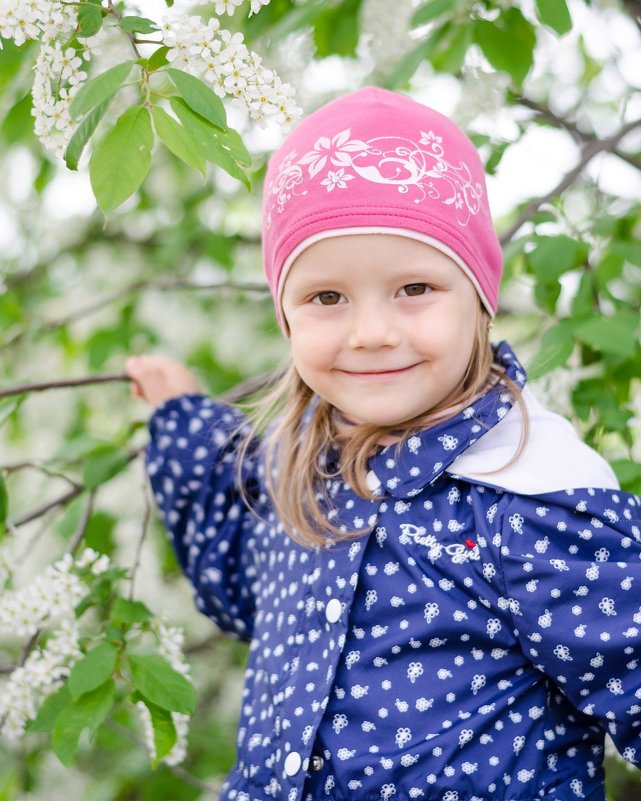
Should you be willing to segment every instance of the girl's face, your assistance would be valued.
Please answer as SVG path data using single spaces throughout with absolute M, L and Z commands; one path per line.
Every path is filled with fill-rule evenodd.
M 475 287 L 454 261 L 440 251 L 422 242 L 391 234 L 367 234 L 332 237 L 313 244 L 296 259 L 286 279 L 282 297 L 283 310 L 290 331 L 293 361 L 304 383 L 353 422 L 384 426 L 402 423 L 448 402 L 458 391 L 471 358 L 477 331 L 480 306 Z

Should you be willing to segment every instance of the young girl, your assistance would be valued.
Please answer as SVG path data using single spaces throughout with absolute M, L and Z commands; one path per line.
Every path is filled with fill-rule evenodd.
M 525 387 L 526 375 L 507 343 L 490 346 L 489 329 L 496 307 L 502 257 L 489 214 L 482 164 L 470 141 L 449 119 L 405 97 L 369 87 L 324 106 L 295 129 L 269 163 L 264 200 L 264 261 L 279 324 L 291 343 L 291 365 L 268 398 L 251 434 L 240 411 L 202 396 L 192 373 L 163 357 L 133 357 L 127 365 L 138 394 L 153 406 L 148 464 L 155 496 L 200 609 L 226 631 L 251 642 L 237 743 L 238 759 L 221 793 L 222 801 L 377 801 L 381 799 L 436 801 L 603 800 L 603 744 L 606 731 L 627 760 L 641 764 L 641 501 L 619 490 L 608 464 L 579 441 L 570 424 L 542 408 Z

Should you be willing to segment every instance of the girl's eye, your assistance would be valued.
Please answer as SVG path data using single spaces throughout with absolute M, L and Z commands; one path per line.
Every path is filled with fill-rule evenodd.
M 317 294 L 312 300 L 312 302 L 322 305 L 335 305 L 340 302 L 341 296 L 338 292 L 327 291 Z
M 429 291 L 429 287 L 423 283 L 414 283 L 403 286 L 400 291 L 400 294 L 404 296 L 411 296 L 409 297 L 424 295 Z

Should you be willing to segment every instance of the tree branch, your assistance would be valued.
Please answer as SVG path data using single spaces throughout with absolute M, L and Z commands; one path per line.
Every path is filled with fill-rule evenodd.
M 87 488 L 83 485 L 79 484 L 59 497 L 45 503 L 20 517 L 8 522 L 7 525 L 17 528 L 41 517 L 51 510 L 61 506 L 65 506 L 84 492 Z M 130 463 L 140 456 L 144 449 L 144 445 L 135 449 L 128 454 L 128 463 Z
M 131 378 L 126 374 L 107 374 L 85 377 L 29 384 L 18 385 L 0 390 L 0 398 L 16 395 L 43 391 L 51 389 L 67 388 L 112 382 L 130 382 Z
M 78 526 L 71 539 L 67 548 L 67 553 L 74 555 L 84 537 L 93 512 L 96 491 L 92 490 L 89 495 L 83 514 Z
M 149 289 L 156 289 L 161 291 L 184 290 L 202 291 L 207 290 L 230 290 L 249 293 L 268 294 L 270 290 L 266 284 L 248 282 L 248 283 L 229 281 L 205 284 L 192 282 L 182 279 L 175 279 L 170 281 L 152 280 L 135 282 L 61 318 L 44 324 L 41 330 L 46 331 L 54 330 L 88 316 L 119 300 L 135 293 Z
M 26 462 L 12 463 L 4 465 L 0 465 L 0 472 L 5 472 L 8 474 L 26 469 L 32 469 L 40 472 L 50 478 L 57 478 L 63 480 L 73 487 L 79 487 L 78 483 L 73 479 L 66 475 L 57 471 L 52 470 L 43 465 L 33 461 L 24 461 Z
M 555 113 L 548 105 L 538 102 L 524 96 L 518 96 L 518 102 L 519 104 L 536 112 L 539 117 L 548 121 L 570 133 L 577 144 L 583 143 L 599 141 L 598 137 L 593 133 L 581 130 L 575 122 Z M 610 152 L 635 168 L 641 171 L 641 160 L 633 155 L 626 152 L 615 146 Z
M 500 242 L 504 246 L 511 240 L 521 227 L 525 223 L 536 213 L 541 206 L 562 194 L 572 185 L 581 174 L 592 159 L 599 154 L 605 152 L 611 152 L 616 146 L 628 133 L 641 126 L 641 119 L 636 119 L 624 125 L 611 136 L 605 139 L 587 142 L 582 150 L 581 157 L 577 165 L 565 175 L 556 187 L 542 197 L 535 198 L 525 205 L 515 222 L 500 236 Z
M 133 600 L 136 575 L 140 565 L 143 545 L 148 533 L 149 523 L 151 516 L 151 507 L 146 479 L 143 483 L 142 491 L 144 503 L 143 519 L 141 525 L 141 531 L 138 540 L 135 553 L 134 562 L 131 570 L 130 579 L 129 601 Z
M 85 488 L 81 484 L 51 501 L 47 502 L 10 522 L 14 528 L 20 527 L 40 517 L 44 516 L 47 512 L 60 506 L 65 506 L 81 494 Z

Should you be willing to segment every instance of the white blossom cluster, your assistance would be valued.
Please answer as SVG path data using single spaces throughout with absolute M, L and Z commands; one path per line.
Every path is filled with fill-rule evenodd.
M 229 16 L 233 15 L 238 6 L 242 5 L 243 0 L 215 0 L 214 7 L 215 13 L 220 16 L 226 12 Z M 266 6 L 271 0 L 251 0 L 250 16 L 254 13 L 258 13 L 262 6 Z
M 44 626 L 54 624 L 61 619 L 73 617 L 73 610 L 87 591 L 87 587 L 72 570 L 74 563 L 72 555 L 67 554 L 64 558 L 46 568 L 45 572 L 35 578 L 33 582 L 24 588 L 5 591 L 0 599 L 0 629 L 20 637 L 31 637 Z
M 59 687 L 68 676 L 73 666 L 83 654 L 79 646 L 80 633 L 74 620 L 66 619 L 50 637 L 45 647 L 32 651 L 23 665 L 14 670 L 0 693 L 0 719 L 3 723 L 2 730 L 2 737 L 8 744 L 17 744 L 23 734 L 26 723 L 35 717 L 42 702 Z
M 156 633 L 158 637 L 158 650 L 160 655 L 169 662 L 176 671 L 189 678 L 189 666 L 186 662 L 183 654 L 184 634 L 180 628 L 173 626 L 168 626 L 163 623 L 158 623 L 156 627 Z M 180 764 L 185 758 L 187 751 L 187 739 L 190 716 L 181 713 L 173 712 L 171 714 L 177 736 L 176 742 L 172 749 L 161 761 L 172 766 Z M 138 702 L 137 705 L 143 726 L 146 745 L 152 760 L 156 760 L 156 752 L 153 728 L 150 712 L 144 702 Z
M 74 48 L 60 44 L 68 39 L 77 26 L 77 11 L 74 5 L 56 0 L 0 0 L 0 48 L 2 38 L 13 39 L 18 46 L 28 39 L 40 40 L 42 44 L 36 61 L 33 89 L 33 114 L 35 118 L 35 133 L 46 150 L 61 158 L 76 127 L 69 113 L 69 106 L 74 95 L 88 76 L 81 68 L 83 60 Z M 90 56 L 89 39 L 84 46 L 84 57 L 87 61 Z
M 46 568 L 44 572 L 24 588 L 5 591 L 0 597 L 0 631 L 24 637 L 32 637 L 41 630 L 55 626 L 44 647 L 35 647 L 22 665 L 13 670 L 0 692 L 0 719 L 3 739 L 14 744 L 23 734 L 26 722 L 34 717 L 43 700 L 60 686 L 82 654 L 78 642 L 80 636 L 75 617 L 75 607 L 89 591 L 89 587 L 74 571 L 90 570 L 93 575 L 100 575 L 111 566 L 108 557 L 99 554 L 91 548 L 86 548 L 76 561 L 70 553 Z M 7 564 L 7 574 L 11 573 L 12 565 Z M 8 550 L 3 546 L 0 557 Z
M 172 18 L 164 17 L 162 28 L 163 42 L 170 48 L 166 56 L 173 65 L 202 79 L 221 97 L 232 96 L 243 104 L 252 118 L 263 126 L 269 117 L 280 124 L 290 124 L 302 115 L 302 110 L 295 104 L 293 87 L 281 81 L 275 73 L 263 66 L 259 55 L 247 48 L 241 33 L 233 33 L 220 27 L 220 22 L 214 17 L 205 22 L 198 16 L 180 15 Z
M 465 128 L 481 115 L 494 122 L 498 114 L 505 106 L 505 95 L 510 83 L 509 77 L 504 73 L 486 69 L 483 65 L 483 59 L 478 50 L 472 49 L 468 55 L 462 70 L 461 95 L 453 115 L 458 124 Z
M 32 113 L 35 118 L 34 131 L 45 149 L 59 157 L 63 156 L 66 148 L 77 126 L 71 116 L 69 109 L 71 102 L 81 85 L 87 78 L 87 73 L 81 69 L 84 61 L 73 47 L 63 48 L 59 40 L 48 43 L 44 43 L 36 60 L 34 84 L 32 89 L 33 107 Z M 85 52 L 87 59 L 89 50 Z
M 52 41 L 57 38 L 66 36 L 76 27 L 77 15 L 75 7 L 55 0 L 0 0 L 0 39 L 12 39 L 19 47 L 29 39 L 40 39 L 45 42 Z

